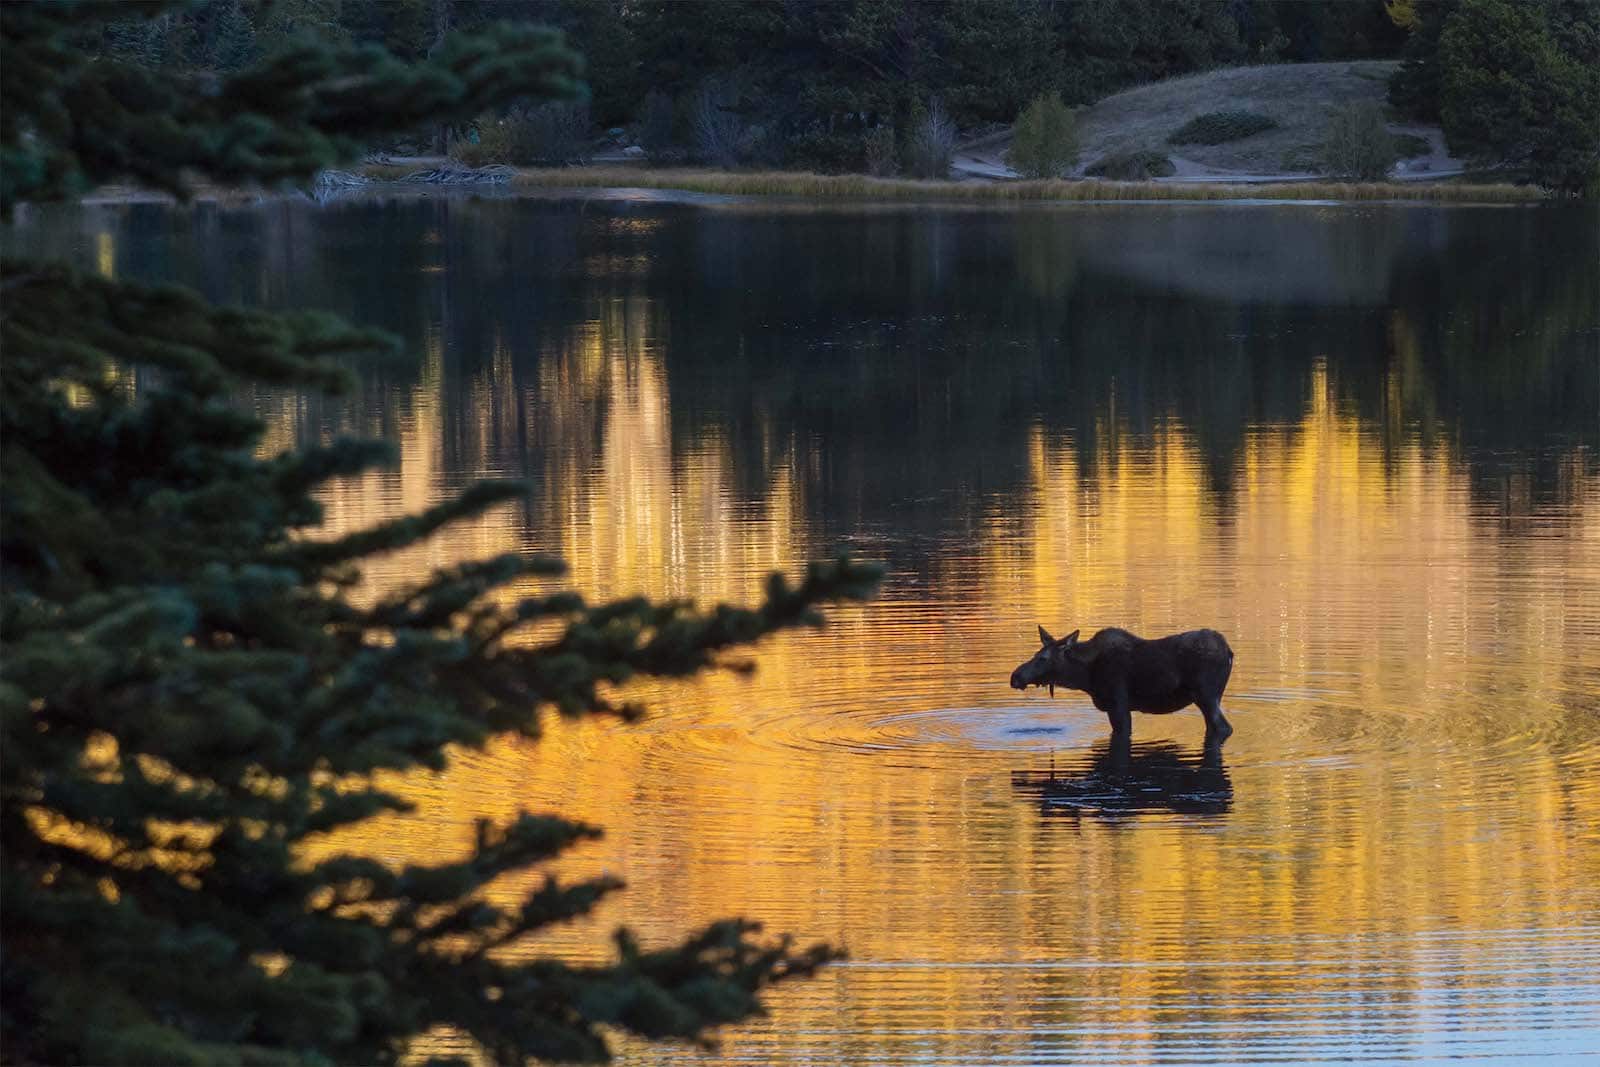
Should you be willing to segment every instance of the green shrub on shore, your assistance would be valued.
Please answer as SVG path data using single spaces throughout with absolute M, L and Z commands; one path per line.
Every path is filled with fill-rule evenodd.
M 1330 122 L 1323 148 L 1323 163 L 1327 173 L 1332 176 L 1360 181 L 1376 181 L 1384 179 L 1397 160 L 1396 138 L 1388 131 L 1380 106 L 1372 102 L 1359 102 L 1347 105 L 1336 112 Z
M 469 166 L 503 163 L 521 166 L 538 165 L 561 165 L 585 162 L 589 156 L 591 131 L 588 106 L 581 102 L 568 103 L 558 101 L 515 110 L 501 119 L 481 119 L 477 127 L 477 140 L 461 139 L 452 144 L 449 155 L 456 161 Z
M 1143 181 L 1153 178 L 1171 176 L 1177 170 L 1169 158 L 1153 150 L 1136 150 L 1111 154 L 1098 160 L 1087 168 L 1085 173 L 1092 177 L 1100 177 L 1115 181 Z
M 1168 143 L 1176 145 L 1194 144 L 1213 145 L 1236 141 L 1278 127 L 1277 121 L 1268 116 L 1244 110 L 1228 110 L 1201 114 L 1189 120 L 1168 136 Z
M 1075 117 L 1057 92 L 1037 96 L 1019 116 L 1014 126 L 1012 143 L 1006 157 L 1007 164 L 1025 178 L 1041 179 L 1058 177 L 1075 163 L 1078 151 Z

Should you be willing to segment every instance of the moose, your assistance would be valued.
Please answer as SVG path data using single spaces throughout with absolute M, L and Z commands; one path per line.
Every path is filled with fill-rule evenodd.
M 1079 642 L 1079 630 L 1057 640 L 1041 625 L 1038 630 L 1042 648 L 1013 671 L 1009 684 L 1016 689 L 1045 685 L 1053 696 L 1056 685 L 1087 692 L 1096 707 L 1108 716 L 1114 739 L 1131 737 L 1131 711 L 1165 715 L 1195 703 L 1206 720 L 1206 746 L 1220 746 L 1233 731 L 1223 714 L 1220 701 L 1231 672 L 1234 654 L 1222 634 L 1206 628 L 1148 640 L 1118 628 L 1101 629 L 1090 639 Z

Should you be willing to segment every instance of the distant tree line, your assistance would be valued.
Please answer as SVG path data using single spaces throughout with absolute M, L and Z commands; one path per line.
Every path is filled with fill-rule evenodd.
M 902 166 L 912 171 L 935 106 L 961 129 L 1011 123 L 1032 98 L 1057 92 L 1068 105 L 1084 104 L 1127 86 L 1227 64 L 1397 56 L 1408 34 L 1390 18 L 1381 1 L 1307 3 L 1278 0 L 848 0 L 279 0 L 210 0 L 160 18 L 104 30 L 102 44 L 151 64 L 196 71 L 225 71 L 252 61 L 298 33 L 338 42 L 377 43 L 403 59 L 423 59 L 448 32 L 502 19 L 557 26 L 587 62 L 590 120 L 601 129 L 628 125 L 652 155 L 726 163 L 799 166 L 830 170 L 880 170 L 887 135 Z
M 86 46 L 163 69 L 199 75 L 228 74 L 302 37 L 342 44 L 376 44 L 406 61 L 428 58 L 449 33 L 503 21 L 554 25 L 586 60 L 592 96 L 585 104 L 509 105 L 469 126 L 417 132 L 439 151 L 454 141 L 467 159 L 556 164 L 583 158 L 593 131 L 620 128 L 655 161 L 937 175 L 948 132 L 1011 124 L 1031 101 L 1053 99 L 1080 106 L 1129 86 L 1225 65 L 1367 58 L 1403 58 L 1390 92 L 1391 115 L 1442 124 L 1453 153 L 1485 165 L 1508 165 L 1543 185 L 1576 192 L 1593 186 L 1600 163 L 1600 0 L 859 0 L 224 0 L 199 0 L 156 17 L 131 19 L 86 33 Z

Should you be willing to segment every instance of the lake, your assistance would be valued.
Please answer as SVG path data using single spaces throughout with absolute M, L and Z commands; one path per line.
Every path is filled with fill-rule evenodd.
M 335 485 L 326 495 L 330 533 L 431 505 L 483 476 L 528 478 L 528 497 L 369 568 L 369 588 L 508 549 L 562 554 L 583 593 L 754 601 L 762 576 L 844 548 L 889 566 L 878 601 L 831 612 L 829 627 L 761 645 L 755 672 L 636 692 L 654 711 L 641 725 L 552 723 L 541 742 L 502 742 L 400 786 L 421 808 L 338 843 L 397 860 L 441 861 L 466 851 L 474 818 L 550 809 L 607 827 L 555 870 L 622 874 L 631 888 L 536 948 L 596 960 L 619 923 L 658 943 L 733 914 L 850 949 L 850 961 L 770 995 L 771 1019 L 728 1032 L 714 1055 L 622 1043 L 622 1063 L 811 1064 L 1195 1063 L 1577 1058 L 1600 1053 L 1600 212 L 1593 206 L 1154 204 L 1011 207 L 851 206 L 622 193 L 514 198 L 449 196 L 174 209 L 144 203 L 25 213 L 6 242 L 123 278 L 182 280 L 218 301 L 328 308 L 403 336 L 407 357 L 361 364 L 361 389 L 343 399 L 262 392 L 268 452 L 354 433 L 396 441 L 399 467 Z M 1218 759 L 1205 756 L 1199 712 L 1135 717 L 1132 751 L 1110 750 L 1106 721 L 1080 693 L 1007 688 L 1042 624 L 1057 634 L 1116 625 L 1150 636 L 1207 625 L 1225 632 L 1237 659 L 1224 705 L 1236 731 Z M 543 879 L 533 873 L 494 891 L 508 901 Z

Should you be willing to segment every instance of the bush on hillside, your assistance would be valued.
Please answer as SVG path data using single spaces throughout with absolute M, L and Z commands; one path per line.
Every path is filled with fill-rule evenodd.
M 1169 158 L 1153 150 L 1138 150 L 1109 154 L 1086 168 L 1085 173 L 1090 176 L 1123 181 L 1137 181 L 1169 176 L 1175 173 L 1176 167 Z
M 1007 164 L 1024 177 L 1038 179 L 1058 177 L 1076 161 L 1078 150 L 1075 117 L 1063 102 L 1059 94 L 1054 92 L 1038 96 L 1022 111 L 1015 124 L 1012 144 L 1006 156 Z
M 1168 136 L 1168 143 L 1176 145 L 1189 144 L 1213 145 L 1240 140 L 1277 127 L 1277 121 L 1268 116 L 1244 110 L 1227 110 L 1207 113 L 1195 116 Z
M 1361 181 L 1375 181 L 1384 179 L 1397 160 L 1396 138 L 1388 131 L 1380 106 L 1368 101 L 1349 104 L 1336 111 L 1329 125 L 1323 148 L 1323 165 L 1329 175 Z

